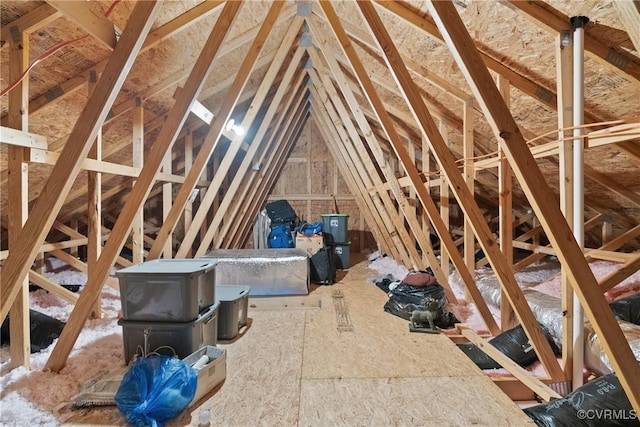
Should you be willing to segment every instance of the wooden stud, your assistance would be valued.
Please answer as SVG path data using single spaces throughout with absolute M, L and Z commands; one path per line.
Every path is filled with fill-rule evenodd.
M 136 98 L 133 113 L 132 138 L 132 167 L 142 169 L 144 162 L 144 109 L 141 98 Z M 144 210 L 139 208 L 132 221 L 132 261 L 134 265 L 141 264 L 144 260 Z
M 450 209 L 449 198 L 450 198 L 448 182 L 443 177 L 441 172 L 439 205 L 440 211 L 440 217 L 444 226 L 448 230 L 450 227 Z M 446 246 L 441 244 L 440 253 L 440 264 L 445 276 L 448 277 L 450 273 L 450 260 L 449 251 Z M 441 117 L 438 123 L 438 129 L 442 137 L 443 141 L 448 142 L 448 132 L 446 119 Z M 467 266 L 471 271 L 473 264 L 466 263 Z
M 244 199 L 244 193 L 239 193 L 238 190 L 247 173 L 252 170 L 251 166 L 255 155 L 261 146 L 263 146 L 263 138 L 281 101 L 302 57 L 303 50 L 298 49 L 294 55 L 275 93 L 255 135 L 253 141 L 242 162 L 235 174 L 228 188 L 227 195 L 216 209 L 214 216 L 205 235 L 201 240 L 200 246 L 195 256 L 202 256 L 212 241 L 215 233 L 223 234 L 220 229 L 223 219 L 227 214 L 233 198 Z M 185 248 L 192 246 L 192 241 L 188 238 L 189 232 L 187 232 L 179 250 L 177 256 L 182 256 L 185 252 Z
M 9 172 L 8 181 L 7 198 L 12 202 L 7 204 L 9 256 L 19 249 L 20 240 L 23 227 L 28 219 L 29 186 L 28 177 L 28 164 L 24 158 L 24 148 L 12 145 L 8 147 L 8 155 L 7 168 Z M 24 275 L 14 283 L 15 291 L 15 300 L 10 301 L 10 347 L 11 367 L 23 366 L 30 370 L 30 335 L 29 283 L 28 278 Z M 9 113 L 8 118 L 8 126 L 19 131 L 27 131 L 29 114 L 27 108 L 29 96 L 29 81 L 25 79 L 9 93 L 8 100 Z M 22 43 L 17 43 L 11 38 L 9 42 L 9 81 L 16 81 L 29 64 L 29 46 L 28 35 L 22 32 L 23 39 Z M 9 285 L 2 281 L 2 291 Z M 0 319 L 4 320 L 7 315 L 4 311 Z M 2 278 L 6 273 L 5 268 L 2 269 Z
M 279 140 L 276 136 L 291 105 L 299 105 L 302 101 L 303 92 L 300 87 L 304 74 L 299 74 L 291 85 L 292 89 L 286 99 L 282 100 L 302 58 L 303 50 L 298 48 L 277 90 L 273 100 L 279 102 L 271 102 L 254 138 L 255 141 L 262 141 L 251 152 L 250 157 L 241 169 L 245 171 L 242 175 L 235 177 L 230 186 L 229 194 L 238 194 L 232 199 L 225 198 L 217 211 L 207 235 L 201 239 L 201 244 L 196 255 L 204 253 L 211 242 L 214 249 L 222 247 L 223 242 L 230 241 L 232 237 L 238 234 L 241 224 L 237 221 L 229 221 L 222 223 L 223 215 L 228 215 L 233 218 L 246 218 L 249 214 L 255 217 L 256 211 L 252 211 L 247 208 L 251 201 L 259 197 L 257 181 L 271 166 L 273 159 L 267 156 L 274 151 L 275 146 Z M 260 165 L 259 169 L 255 170 L 250 167 L 253 161 Z M 214 230 L 218 230 L 217 234 L 214 239 Z M 275 116 L 279 107 L 281 111 Z M 271 132 L 267 133 L 270 126 Z
M 398 83 L 410 109 L 428 137 L 437 160 L 466 216 L 470 220 L 481 247 L 489 259 L 502 287 L 508 292 L 509 300 L 518 314 L 523 327 L 542 363 L 552 379 L 561 379 L 563 375 L 547 340 L 542 332 L 515 279 L 510 265 L 507 265 L 478 207 L 456 168 L 455 163 L 432 119 L 415 89 L 415 84 L 411 79 L 404 65 L 398 58 L 397 51 L 373 5 L 368 2 L 359 2 L 358 5 L 382 48 L 389 68 Z M 397 154 L 402 155 L 402 151 L 394 144 Z M 441 241 L 447 242 L 446 236 L 441 236 Z M 383 116 L 387 113 L 383 111 L 378 114 Z M 421 200 L 425 204 L 425 196 Z M 417 184 L 417 173 L 415 179 Z
M 380 242 L 387 252 L 398 259 L 408 259 L 405 245 L 397 243 L 401 230 L 394 229 L 393 222 L 390 218 L 391 214 L 385 206 L 382 200 L 382 195 L 378 193 L 372 194 L 365 189 L 371 185 L 373 178 L 379 178 L 373 174 L 374 168 L 372 161 L 366 157 L 357 155 L 358 152 L 365 153 L 364 146 L 355 144 L 361 141 L 352 139 L 342 125 L 342 117 L 348 117 L 344 106 L 338 102 L 337 94 L 326 92 L 333 88 L 330 81 L 322 83 L 323 79 L 328 80 L 325 75 L 320 75 L 314 70 L 310 70 L 310 75 L 313 80 L 319 82 L 312 87 L 313 101 L 316 105 L 314 112 L 324 115 L 325 124 L 337 135 L 336 142 L 338 155 L 334 156 L 336 160 L 340 157 L 345 162 L 346 168 L 351 171 L 354 184 L 362 191 L 361 196 L 373 220 L 372 224 L 376 225 L 378 230 L 376 234 Z M 349 128 L 357 135 L 355 129 L 352 124 Z
M 284 5 L 282 1 L 274 1 L 243 61 L 231 87 L 227 93 L 220 109 L 215 117 L 210 129 L 202 144 L 189 173 L 174 200 L 172 207 L 156 237 L 156 241 L 149 252 L 148 259 L 154 259 L 159 256 L 160 250 L 173 231 L 188 200 L 190 195 L 216 146 L 245 85 L 249 77 L 261 50 Z M 205 204 L 204 208 L 208 210 L 210 204 Z M 224 178 L 224 171 L 222 175 L 218 175 L 220 179 Z M 233 158 L 224 162 L 230 164 Z M 216 185 L 213 181 L 212 186 Z
M 187 249 L 191 247 L 195 239 L 197 228 L 201 226 L 214 200 L 214 196 L 218 194 L 222 186 L 223 179 L 231 173 L 231 166 L 244 140 L 244 135 L 234 135 L 224 157 L 220 163 L 208 188 L 206 195 L 201 201 L 200 206 L 193 219 L 193 225 L 186 231 L 179 250 L 177 256 L 184 256 Z M 255 119 L 266 98 L 270 88 L 274 81 L 282 63 L 293 44 L 302 25 L 302 18 L 295 17 L 263 79 L 240 125 L 244 129 L 248 130 Z M 259 34 L 261 40 L 256 39 L 256 43 L 262 44 L 268 35 L 268 30 L 273 20 L 265 20 L 265 27 Z M 205 237 L 212 232 L 216 231 L 217 224 L 210 223 Z M 219 212 L 221 208 L 217 207 L 214 211 Z M 272 19 L 278 18 L 276 14 Z
M 483 319 L 492 333 L 498 333 L 499 329 L 485 302 L 479 292 L 467 267 L 458 253 L 449 234 L 438 215 L 437 209 L 425 189 L 421 184 L 421 180 L 415 168 L 410 168 L 406 159 L 406 153 L 401 144 L 384 106 L 379 98 L 368 77 L 367 73 L 354 50 L 348 37 L 340 25 L 338 18 L 330 4 L 324 2 L 320 3 L 331 23 L 333 32 L 338 38 L 344 51 L 347 55 L 367 96 L 372 104 L 380 121 L 385 124 L 385 131 L 393 136 L 390 140 L 394 143 L 393 147 L 399 157 L 412 180 L 422 205 L 427 209 L 431 222 L 441 238 L 441 242 L 447 247 L 462 278 L 473 298 Z
M 499 141 L 507 156 L 515 174 L 538 216 L 562 264 L 567 266 L 569 278 L 592 324 L 631 403 L 636 410 L 640 410 L 640 383 L 634 379 L 640 377 L 640 368 L 592 273 L 559 208 L 548 195 L 551 193 L 513 118 L 509 112 L 492 82 L 491 77 L 453 5 L 446 2 L 428 2 L 429 11 L 436 21 L 458 65 L 463 72 L 485 114 L 487 120 L 493 122 L 502 132 L 503 139 Z M 556 380 L 554 372 L 549 372 L 552 379 Z
M 185 244 L 186 235 L 193 222 L 193 205 L 194 197 L 192 192 L 186 205 L 185 204 L 184 217 L 184 235 L 177 252 L 175 256 L 177 258 L 181 258 L 180 250 Z M 193 159 L 193 134 L 189 129 L 184 139 L 184 173 L 186 178 L 190 170 Z M 192 249 L 191 245 L 186 245 L 187 249 L 184 253 L 184 257 L 190 258 L 192 255 Z
M 500 248 L 504 255 L 507 264 L 513 265 L 513 248 L 512 244 L 513 238 L 513 188 L 511 168 L 501 148 L 498 148 L 498 156 L 499 160 L 498 173 L 499 209 L 499 234 Z M 517 320 L 512 306 L 506 303 L 507 299 L 504 290 L 501 289 L 500 297 L 501 327 L 504 332 L 516 326 Z M 498 87 L 507 107 L 510 108 L 510 83 L 503 76 L 498 76 Z
M 564 46 L 563 36 L 560 32 L 556 38 L 556 73 L 558 110 L 558 126 L 560 130 L 558 134 L 559 170 L 560 209 L 566 218 L 573 218 L 573 147 L 574 141 L 571 137 L 573 131 L 561 129 L 567 129 L 573 127 L 573 50 L 571 44 Z M 567 379 L 571 379 L 573 374 L 573 307 L 574 293 L 567 274 L 565 266 L 561 266 L 561 309 L 563 314 L 562 323 L 562 367 Z M 567 35 L 572 40 L 572 35 L 570 31 Z
M 87 250 L 88 281 L 93 272 L 102 248 L 102 184 L 102 173 L 89 171 L 87 174 L 87 236 L 88 239 Z M 102 129 L 98 129 L 95 141 L 89 151 L 88 156 L 98 161 L 102 160 Z M 101 318 L 101 296 L 97 295 L 95 302 L 88 318 L 97 319 Z M 97 75 L 91 72 L 88 84 L 88 94 L 91 95 L 95 89 L 97 81 Z
M 226 248 L 237 248 L 242 247 L 251 228 L 254 222 L 255 214 L 263 204 L 269 191 L 273 186 L 289 155 L 295 144 L 296 137 L 302 129 L 307 109 L 306 103 L 303 99 L 298 106 L 292 105 L 288 108 L 289 114 L 285 116 L 285 120 L 280 134 L 273 134 L 278 140 L 275 145 L 277 149 L 273 154 L 270 159 L 265 162 L 264 174 L 257 177 L 255 196 L 251 197 L 247 208 L 244 212 L 239 223 L 239 232 L 222 243 L 221 247 Z M 301 94 L 304 98 L 304 89 Z
M 200 90 L 213 66 L 213 59 L 221 46 L 242 2 L 228 2 L 225 6 L 215 25 L 209 38 L 195 64 L 181 94 L 176 101 L 165 122 L 134 187 L 126 201 L 98 260 L 96 275 L 92 281 L 88 281 L 45 367 L 57 373 L 65 364 L 72 347 L 80 332 L 84 323 L 82 319 L 86 318 L 96 294 L 100 291 L 102 284 L 122 247 L 131 229 L 132 221 L 148 194 L 165 154 L 173 144 L 181 126 L 185 122 L 190 104 Z M 139 16 L 142 5 L 152 5 L 154 9 L 159 8 L 161 3 L 142 2 L 136 4 L 130 23 L 125 30 L 114 52 L 116 56 L 127 34 L 131 24 L 146 20 Z M 99 92 L 101 82 L 109 80 L 114 71 L 109 70 L 99 81 L 95 93 Z M 145 26 L 144 35 L 150 26 L 150 22 Z M 143 32 L 138 31 L 137 37 L 142 38 Z
M 471 194 L 475 194 L 475 174 L 473 165 L 474 161 L 473 140 L 474 116 L 473 105 L 473 98 L 468 98 L 462 107 L 462 114 L 464 125 L 464 129 L 462 133 L 462 157 L 464 160 L 464 179 Z M 464 262 L 469 266 L 475 266 L 475 238 L 471 224 L 465 216 L 463 225 L 464 233 Z M 501 325 L 503 331 L 505 327 Z M 513 262 L 506 261 L 510 264 Z
M 109 61 L 105 71 L 109 73 L 99 80 L 93 95 L 80 115 L 70 137 L 72 143 L 66 144 L 62 152 L 61 161 L 57 162 L 49 178 L 35 204 L 27 220 L 12 254 L 8 257 L 3 267 L 0 318 L 4 318 L 30 268 L 41 244 L 44 240 L 70 189 L 80 170 L 80 163 L 86 156 L 103 121 L 138 53 L 144 37 L 149 30 L 161 3 L 142 3 L 136 5 L 131 19 Z
M 377 208 L 385 222 L 391 225 L 390 232 L 392 239 L 399 250 L 400 260 L 406 265 L 411 266 L 417 270 L 421 268 L 420 264 L 421 260 L 416 248 L 411 242 L 411 237 L 404 224 L 404 219 L 411 215 L 411 209 L 404 193 L 397 184 L 397 179 L 390 164 L 384 157 L 378 140 L 372 136 L 372 131 L 366 119 L 360 109 L 353 93 L 346 85 L 346 77 L 332 54 L 325 48 L 322 52 L 345 100 L 346 106 L 339 101 L 340 97 L 329 78 L 327 73 L 317 74 L 311 74 L 314 80 L 323 85 L 326 92 L 326 99 L 324 103 L 332 102 L 337 112 L 337 122 L 342 122 L 346 129 L 349 136 L 343 141 L 352 141 L 346 147 L 349 156 L 354 158 L 360 157 L 362 164 L 367 172 L 366 186 L 381 187 L 382 181 L 376 169 L 376 163 L 390 187 L 401 209 L 401 215 L 397 210 L 392 199 L 386 190 L 378 190 L 378 196 L 383 204 Z M 309 23 L 312 33 L 322 47 L 327 47 L 328 43 L 313 21 Z M 316 67 L 320 67 L 320 56 L 316 50 L 310 50 L 310 55 Z M 367 146 L 363 144 L 355 125 L 356 123 L 364 136 Z M 415 220 L 409 221 L 413 228 L 419 228 Z M 355 118 L 355 123 L 347 118 L 351 115 Z M 368 156 L 369 149 L 373 156 L 373 160 Z M 447 296 L 453 295 L 449 290 Z
M 315 87 L 311 87 L 311 92 L 313 96 L 310 101 L 313 107 L 314 117 L 332 155 L 337 166 L 345 181 L 349 187 L 351 192 L 357 196 L 356 200 L 361 212 L 361 218 L 366 218 L 376 239 L 389 254 L 394 254 L 395 247 L 389 243 L 387 231 L 382 232 L 380 226 L 381 216 L 376 214 L 375 207 L 370 196 L 363 186 L 358 184 L 358 181 L 362 179 L 358 174 L 358 170 L 355 166 L 353 157 L 345 154 L 345 144 L 333 144 L 332 141 L 340 141 L 341 138 L 336 131 L 341 128 L 331 123 L 326 109 L 329 105 L 319 103 L 320 95 Z M 374 207 L 372 210 L 370 206 Z

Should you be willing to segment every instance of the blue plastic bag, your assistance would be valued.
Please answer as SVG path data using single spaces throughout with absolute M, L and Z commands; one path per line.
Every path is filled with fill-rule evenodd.
M 311 223 L 305 223 L 299 227 L 299 232 L 304 235 L 307 236 L 312 236 L 323 231 L 323 223 L 321 222 L 315 222 Z
M 116 405 L 127 421 L 137 427 L 147 426 L 160 427 L 164 426 L 163 422 L 176 416 L 184 410 L 192 400 L 195 394 L 197 386 L 197 371 L 182 360 L 164 355 L 153 355 L 145 358 L 138 358 L 126 373 L 115 396 Z
M 269 248 L 294 248 L 294 243 L 293 238 L 291 234 L 291 227 L 287 224 L 280 224 L 273 227 L 269 235 L 268 244 Z

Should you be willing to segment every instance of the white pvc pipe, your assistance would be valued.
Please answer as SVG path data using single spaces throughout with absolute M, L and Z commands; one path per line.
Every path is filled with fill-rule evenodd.
M 575 20 L 580 22 L 574 23 L 573 50 L 574 65 L 573 70 L 573 123 L 574 129 L 573 134 L 574 138 L 573 145 L 573 234 L 580 247 L 584 249 L 584 202 L 583 149 L 582 130 L 579 126 L 584 125 L 584 116 L 583 112 L 584 102 L 584 32 L 581 20 L 589 21 L 583 17 L 576 17 Z M 572 384 L 573 390 L 583 385 L 584 345 L 584 312 L 579 299 L 574 292 L 573 301 L 573 361 Z

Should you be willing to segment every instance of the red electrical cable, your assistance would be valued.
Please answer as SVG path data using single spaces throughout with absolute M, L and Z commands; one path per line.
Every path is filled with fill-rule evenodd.
M 20 78 L 1 92 L 0 95 L 1 97 L 19 85 L 29 72 L 35 65 L 51 56 L 63 48 L 68 45 L 76 42 L 89 36 L 88 33 L 87 35 L 65 42 L 51 49 L 43 54 L 39 57 L 21 74 Z
M 121 0 L 115 0 L 107 10 L 104 14 L 105 17 L 107 17 L 111 14 L 115 7 Z
M 0 97 L 4 95 L 12 90 L 20 84 L 28 74 L 33 67 L 39 63 L 53 55 L 66 46 L 88 37 L 88 33 L 87 35 L 65 42 L 53 48 L 39 56 L 20 76 L 16 81 L 8 86 L 0 92 Z M 115 7 L 121 0 L 115 0 L 107 10 L 103 16 L 107 17 L 111 14 Z

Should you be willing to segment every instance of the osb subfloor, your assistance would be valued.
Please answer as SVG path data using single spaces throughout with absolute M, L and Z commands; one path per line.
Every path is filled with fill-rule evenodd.
M 197 425 L 200 410 L 211 410 L 211 425 L 248 426 L 435 426 L 468 425 L 500 426 L 533 424 L 527 416 L 445 336 L 409 332 L 407 321 L 382 311 L 387 296 L 368 280 L 377 277 L 377 273 L 366 268 L 366 260 L 339 274 L 340 281 L 332 286 L 314 287 L 308 297 L 299 297 L 250 300 L 250 325 L 239 339 L 221 344 L 227 348 L 227 376 L 225 382 L 166 426 Z M 68 425 L 126 424 L 117 412 L 104 408 L 87 411 Z

